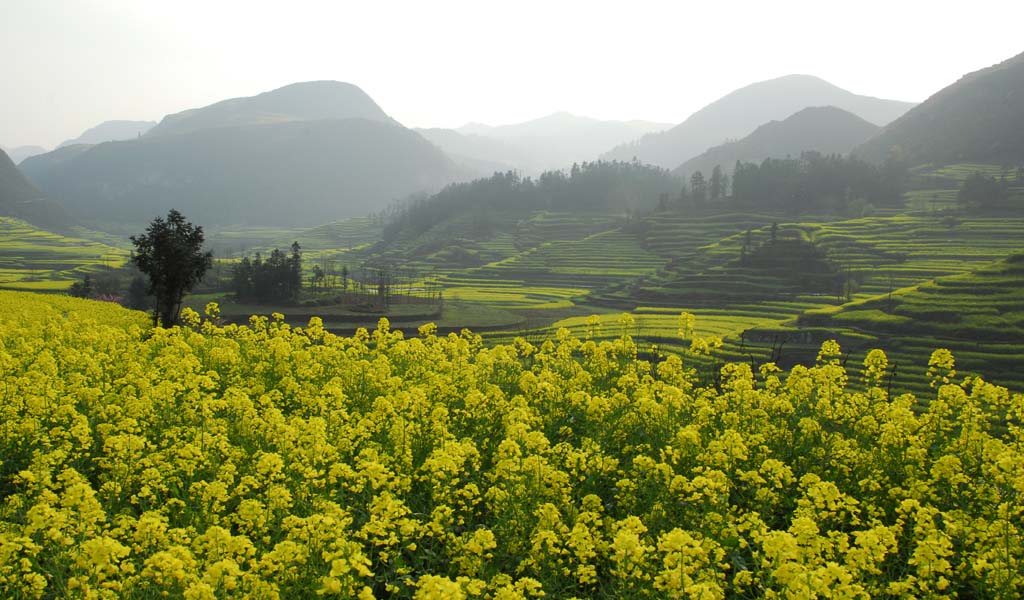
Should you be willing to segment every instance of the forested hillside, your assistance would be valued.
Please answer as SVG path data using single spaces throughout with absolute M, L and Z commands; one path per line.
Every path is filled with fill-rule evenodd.
M 941 90 L 897 120 L 855 151 L 859 156 L 879 162 L 894 154 L 909 164 L 933 163 L 938 165 L 968 162 L 988 162 L 1014 165 L 1024 163 L 1024 113 L 1024 53 L 998 64 L 966 75 L 951 85 Z

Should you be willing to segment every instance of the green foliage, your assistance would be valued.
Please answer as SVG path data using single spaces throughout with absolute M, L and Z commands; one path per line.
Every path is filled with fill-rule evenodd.
M 798 159 L 767 159 L 760 164 L 738 162 L 733 173 L 733 201 L 736 206 L 793 214 L 812 213 L 847 212 L 847 207 L 857 200 L 866 201 L 876 206 L 895 206 L 901 203 L 906 169 L 895 163 L 888 163 L 881 168 L 855 158 L 809 152 Z
M 957 202 L 966 207 L 985 209 L 996 207 L 1003 203 L 1007 196 L 1007 188 L 1006 184 L 979 172 L 975 172 L 965 179 L 957 195 Z
M 276 247 L 264 261 L 258 252 L 251 262 L 248 256 L 244 257 L 232 267 L 232 290 L 237 298 L 244 301 L 254 300 L 260 302 L 269 302 L 296 299 L 301 289 L 302 281 L 302 253 L 298 242 L 293 242 L 292 247 L 292 254 L 289 256 Z M 319 276 L 324 277 L 322 269 Z M 317 265 L 314 270 L 320 270 Z
M 447 219 L 467 213 L 483 218 L 491 212 L 525 214 L 538 210 L 604 212 L 618 214 L 654 208 L 661 194 L 677 189 L 678 185 L 668 172 L 660 168 L 634 163 L 598 161 L 573 165 L 569 172 L 549 171 L 542 174 L 536 180 L 514 172 L 496 173 L 490 178 L 450 185 L 434 196 L 413 201 L 393 215 L 384 232 L 385 240 L 418 235 Z
M 882 132 L 855 150 L 855 154 L 879 164 L 889 156 L 897 156 L 914 165 L 927 164 L 943 165 L 968 162 L 989 162 L 1019 165 L 1024 159 L 1024 134 L 1020 126 L 1024 119 L 1024 103 L 1020 100 L 1024 90 L 1024 54 L 1020 54 L 997 65 L 968 74 L 933 95 L 927 100 L 888 125 Z
M 212 263 L 212 253 L 202 251 L 204 236 L 202 228 L 189 223 L 179 211 L 172 209 L 165 218 L 156 217 L 142 235 L 130 237 L 135 249 L 132 261 L 148 279 L 147 293 L 155 298 L 154 321 L 168 326 L 176 324 L 184 295 L 198 283 Z

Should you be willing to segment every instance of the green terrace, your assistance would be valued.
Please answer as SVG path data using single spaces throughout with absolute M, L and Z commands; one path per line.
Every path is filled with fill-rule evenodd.
M 36 291 L 57 291 L 66 289 L 75 281 L 81 279 L 84 275 L 123 265 L 128 257 L 127 251 L 94 241 L 60 235 L 39 229 L 21 220 L 0 216 L 0 288 Z

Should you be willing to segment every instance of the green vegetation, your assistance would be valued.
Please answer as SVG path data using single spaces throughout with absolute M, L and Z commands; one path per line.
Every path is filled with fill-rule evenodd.
M 855 346 L 847 346 L 856 354 L 875 347 L 884 349 L 894 364 L 918 365 L 917 370 L 905 369 L 900 382 L 915 389 L 924 389 L 928 384 L 917 357 L 928 347 L 948 347 L 957 357 L 961 373 L 985 373 L 997 383 L 1016 389 L 1024 389 L 1024 373 L 1019 369 L 1024 353 L 1020 343 L 1024 338 L 1024 254 L 1015 254 L 1009 258 L 961 275 L 939 278 L 889 294 L 883 294 L 845 305 L 838 311 L 805 314 L 801 319 L 821 327 L 832 327 L 840 338 L 850 332 L 869 335 Z
M 96 275 L 125 264 L 128 257 L 128 251 L 97 242 L 62 235 L 40 229 L 24 221 L 8 217 L 0 217 L 0 288 L 39 291 L 54 291 L 65 290 L 86 274 Z
M 1024 163 L 1024 141 L 1019 124 L 1024 122 L 1024 104 L 1019 100 L 1024 91 L 1024 53 L 996 65 L 968 74 L 933 95 L 927 100 L 887 126 L 882 132 L 855 150 L 857 156 L 879 163 L 894 155 L 913 165 L 928 164 L 943 165 L 970 162 L 1019 165 Z

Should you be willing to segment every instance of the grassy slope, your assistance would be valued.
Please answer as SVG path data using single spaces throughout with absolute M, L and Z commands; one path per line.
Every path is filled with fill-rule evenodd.
M 45 231 L 18 219 L 0 217 L 0 288 L 45 291 L 63 290 L 85 274 L 95 272 L 104 267 L 116 267 L 124 263 L 128 256 L 127 251 L 94 241 L 70 237 Z

